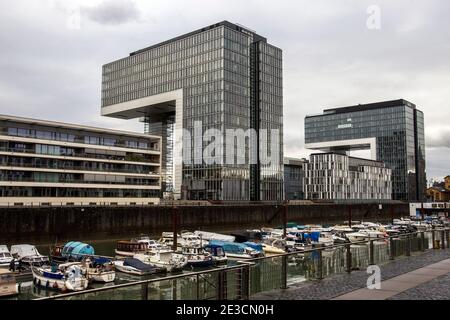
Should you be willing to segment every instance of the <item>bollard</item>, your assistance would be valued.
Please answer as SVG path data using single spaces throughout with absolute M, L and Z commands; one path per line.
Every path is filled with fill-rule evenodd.
M 287 257 L 285 254 L 282 258 L 282 284 L 281 289 L 287 289 Z
M 352 262 L 351 247 L 349 243 L 347 246 L 346 244 L 346 258 L 347 270 L 345 270 L 349 273 L 351 273 L 352 269 Z
M 390 244 L 389 257 L 390 260 L 394 260 L 395 258 L 395 252 L 394 252 L 395 250 L 394 241 L 392 237 L 390 237 L 389 240 Z
M 318 271 L 317 278 L 318 280 L 322 280 L 323 278 L 323 262 L 322 249 L 318 249 Z
M 406 237 L 406 251 L 405 255 L 407 256 L 411 256 L 411 236 L 409 233 Z
M 374 261 L 374 240 L 370 240 L 369 245 L 369 265 L 373 265 L 375 264 Z

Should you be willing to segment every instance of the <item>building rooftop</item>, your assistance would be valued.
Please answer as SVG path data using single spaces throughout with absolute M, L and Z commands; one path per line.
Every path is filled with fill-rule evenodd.
M 179 40 L 201 33 L 221 26 L 225 26 L 231 29 L 241 32 L 246 33 L 250 33 L 254 36 L 256 41 L 260 41 L 267 42 L 267 39 L 259 35 L 254 31 L 246 27 L 236 24 L 230 22 L 225 20 L 221 22 L 199 29 L 179 36 L 173 38 L 159 43 L 134 52 L 130 53 L 130 56 L 145 52 L 154 48 Z
M 371 162 L 376 163 L 380 163 L 384 165 L 384 162 L 382 161 L 375 160 L 364 158 L 348 156 L 346 155 L 334 152 L 325 152 L 323 153 L 313 153 L 309 156 L 320 155 L 339 155 L 348 157 L 350 159 L 362 160 Z
M 62 128 L 75 130 L 82 131 L 86 131 L 99 133 L 106 134 L 119 135 L 131 137 L 144 138 L 153 138 L 158 139 L 161 137 L 156 136 L 127 131 L 104 128 L 95 127 L 75 124 L 71 124 L 62 122 L 43 120 L 21 117 L 5 115 L 0 115 L 0 121 L 6 121 L 22 123 L 32 125 L 36 125 L 47 126 L 57 128 Z
M 364 104 L 360 104 L 352 106 L 343 107 L 328 109 L 324 109 L 323 114 L 311 115 L 307 115 L 306 118 L 322 116 L 334 114 L 339 114 L 355 112 L 372 110 L 386 108 L 400 106 L 407 106 L 413 108 L 411 109 L 416 109 L 416 105 L 406 100 L 402 99 L 397 99 L 399 100 L 394 100 L 374 103 Z

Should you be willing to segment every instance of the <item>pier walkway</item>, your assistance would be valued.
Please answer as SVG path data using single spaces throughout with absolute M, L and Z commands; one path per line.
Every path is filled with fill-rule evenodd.
M 402 258 L 380 265 L 382 282 L 380 290 L 370 290 L 366 288 L 369 275 L 365 270 L 355 271 L 350 274 L 338 274 L 319 281 L 308 281 L 283 289 L 257 294 L 251 297 L 255 300 L 351 300 L 418 299 L 450 299 L 450 249 L 443 250 L 429 250 L 424 253 Z

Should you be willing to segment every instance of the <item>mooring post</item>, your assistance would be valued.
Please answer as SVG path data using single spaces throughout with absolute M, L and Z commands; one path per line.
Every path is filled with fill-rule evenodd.
M 352 267 L 352 260 L 351 249 L 351 245 L 349 244 L 347 245 L 346 246 L 346 260 L 347 270 L 345 270 L 349 273 L 351 273 Z
M 369 265 L 374 265 L 374 240 L 370 240 L 369 244 L 370 250 L 369 255 L 370 253 L 369 258 Z
M 173 245 L 172 249 L 175 251 L 177 251 L 177 238 L 178 220 L 178 208 L 175 206 L 173 206 L 172 209 L 172 219 L 173 237 Z

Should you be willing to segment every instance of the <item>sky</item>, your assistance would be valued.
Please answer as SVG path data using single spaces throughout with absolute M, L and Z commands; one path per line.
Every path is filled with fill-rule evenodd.
M 427 178 L 441 179 L 450 173 L 450 7 L 449 0 L 338 0 L 318 0 L 314 1 L 288 0 L 267 1 L 263 0 L 72 0 L 0 0 L 0 114 L 21 116 L 142 132 L 144 127 L 136 120 L 127 121 L 100 116 L 101 65 L 127 56 L 131 52 L 188 32 L 225 20 L 243 25 L 266 37 L 270 43 L 283 49 L 285 157 L 307 157 L 311 152 L 304 148 L 304 115 L 321 113 L 323 109 L 402 98 L 414 103 L 425 115 Z

